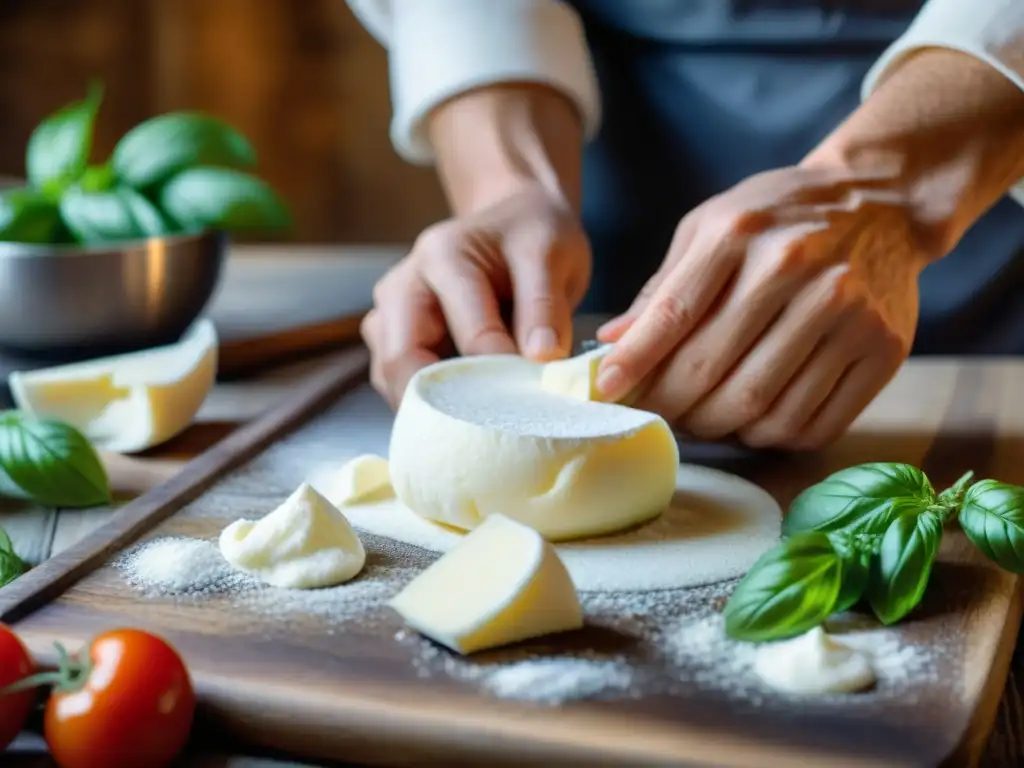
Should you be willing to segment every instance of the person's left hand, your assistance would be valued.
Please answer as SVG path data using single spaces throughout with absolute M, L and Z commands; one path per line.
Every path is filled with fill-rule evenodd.
M 639 385 L 643 394 L 634 405 L 660 414 L 684 432 L 708 441 L 734 435 L 751 447 L 817 449 L 838 438 L 894 375 L 911 350 L 918 314 L 917 276 L 931 258 L 932 237 L 901 191 L 887 178 L 831 169 L 792 167 L 759 174 L 699 206 L 681 221 L 665 260 L 628 311 L 602 327 L 598 338 L 615 344 L 602 363 L 597 384 L 605 399 L 617 399 Z

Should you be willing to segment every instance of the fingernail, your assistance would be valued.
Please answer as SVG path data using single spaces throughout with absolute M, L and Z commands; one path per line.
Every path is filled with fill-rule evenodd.
M 535 358 L 543 357 L 559 351 L 558 337 L 553 328 L 549 327 L 539 327 L 532 330 L 528 337 L 526 346 L 528 355 Z
M 613 402 L 619 398 L 624 393 L 620 391 L 625 383 L 625 377 L 621 368 L 616 365 L 612 365 L 599 372 L 596 382 L 596 386 L 603 399 Z

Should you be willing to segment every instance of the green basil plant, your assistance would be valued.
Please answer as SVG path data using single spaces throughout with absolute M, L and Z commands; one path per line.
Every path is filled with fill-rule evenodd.
M 76 243 L 90 245 L 212 229 L 235 233 L 280 230 L 290 226 L 290 213 L 272 188 L 251 173 L 256 164 L 256 153 L 247 138 L 225 122 L 203 113 L 184 111 L 158 115 L 132 128 L 118 142 L 110 158 L 104 164 L 90 165 L 94 128 L 103 95 L 102 85 L 93 83 L 84 99 L 68 105 L 41 121 L 28 140 L 26 155 L 27 186 L 0 191 L 0 241 L 40 244 Z
M 925 473 L 909 464 L 876 461 L 840 470 L 802 492 L 793 502 L 783 524 L 783 540 L 762 556 L 740 581 L 723 610 L 727 635 L 736 639 L 760 642 L 783 639 L 800 634 L 824 622 L 828 617 L 865 601 L 882 624 L 893 625 L 911 612 L 923 599 L 947 523 L 957 521 L 971 543 L 998 566 L 1016 574 L 1024 574 L 1024 488 L 987 479 L 972 484 L 973 472 L 968 472 L 949 488 L 937 494 Z

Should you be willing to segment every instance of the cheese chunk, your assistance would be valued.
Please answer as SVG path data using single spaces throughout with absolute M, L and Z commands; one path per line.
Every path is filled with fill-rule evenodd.
M 371 501 L 381 501 L 393 495 L 389 474 L 388 463 L 385 458 L 372 454 L 363 454 L 349 461 L 342 467 L 336 482 L 332 484 L 332 501 L 339 505 L 354 504 Z
M 464 530 L 472 530 L 491 515 L 502 514 L 534 528 L 550 540 L 565 540 L 611 533 L 653 519 L 667 508 L 674 494 L 680 454 L 669 425 L 657 415 L 619 405 L 569 398 L 541 387 L 543 366 L 512 354 L 461 358 L 439 362 L 418 372 L 407 387 L 394 421 L 389 450 L 390 475 L 397 499 L 423 518 Z
M 11 373 L 8 382 L 16 407 L 37 416 L 59 419 L 77 428 L 99 449 L 122 453 L 138 452 L 167 441 L 189 426 L 211 390 L 216 377 L 218 356 L 216 332 L 211 321 L 204 318 L 192 326 L 178 343 L 159 348 L 33 371 Z
M 766 684 L 780 691 L 798 694 L 820 694 L 858 691 L 874 685 L 876 677 L 871 660 L 867 654 L 832 638 L 819 626 L 803 634 L 788 640 L 766 644 L 760 647 L 755 658 L 754 671 Z
M 365 565 L 366 553 L 362 543 L 344 515 L 310 485 L 304 483 L 275 510 L 258 521 L 237 520 L 223 529 L 219 541 L 220 551 L 228 563 L 270 585 L 287 588 L 306 589 L 331 586 L 343 583 L 355 577 Z
M 390 605 L 410 626 L 431 639 L 463 655 L 549 634 L 577 629 L 583 626 L 582 610 L 572 580 L 552 545 L 534 530 L 501 515 L 494 515 L 471 533 L 455 548 L 431 565 L 391 600 Z
M 596 380 L 601 362 L 612 349 L 612 344 L 605 344 L 570 358 L 550 362 L 543 365 L 540 382 L 541 388 L 549 392 L 580 400 L 600 401 L 601 397 L 596 387 Z M 643 385 L 639 385 L 617 402 L 622 405 L 630 405 L 638 399 Z
M 549 362 L 543 365 L 540 382 L 540 388 L 553 393 L 580 400 L 600 400 L 595 385 L 600 362 L 610 349 L 612 345 L 605 345 L 570 358 Z

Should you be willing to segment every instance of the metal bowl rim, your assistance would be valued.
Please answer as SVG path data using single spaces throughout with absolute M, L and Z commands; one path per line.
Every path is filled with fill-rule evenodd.
M 38 258 L 55 259 L 78 258 L 104 254 L 109 255 L 152 248 L 155 243 L 164 242 L 172 249 L 185 244 L 207 241 L 226 240 L 226 232 L 210 229 L 195 232 L 158 236 L 87 246 L 76 244 L 33 244 L 0 241 L 0 259 L 29 259 Z

